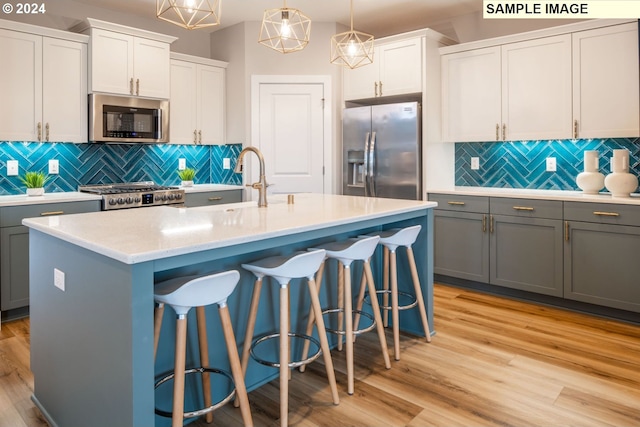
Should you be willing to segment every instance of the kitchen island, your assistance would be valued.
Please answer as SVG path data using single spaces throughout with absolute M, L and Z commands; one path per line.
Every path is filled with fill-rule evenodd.
M 433 325 L 433 238 L 433 202 L 328 195 L 298 194 L 294 204 L 287 204 L 287 197 L 271 197 L 268 208 L 259 208 L 252 202 L 196 208 L 156 207 L 27 219 L 22 222 L 30 228 L 31 368 L 34 375 L 34 401 L 53 427 L 120 426 L 144 427 L 170 425 L 169 420 L 154 415 L 154 405 L 165 407 L 171 390 L 154 392 L 154 381 L 173 366 L 174 317 L 166 313 L 156 363 L 153 356 L 153 282 L 180 275 L 203 274 L 230 269 L 241 270 L 240 283 L 228 301 L 237 341 L 244 335 L 254 276 L 240 268 L 241 263 L 276 254 L 286 254 L 326 242 L 390 228 L 419 224 L 423 229 L 414 247 L 429 320 Z M 227 369 L 226 355 L 215 309 L 209 307 L 207 314 L 211 365 Z M 255 334 L 260 334 L 274 329 L 278 312 L 269 299 L 277 300 L 278 286 L 264 286 L 262 300 Z M 309 302 L 299 286 L 291 286 L 292 328 L 305 325 Z M 249 392 L 277 377 L 278 370 L 250 362 L 246 382 Z M 400 325 L 403 330 L 418 335 L 422 329 L 416 309 L 402 313 Z M 196 365 L 194 341 L 191 327 L 186 362 Z M 321 302 L 329 301 L 331 286 L 324 285 Z M 410 282 L 400 277 L 400 289 L 411 286 Z M 375 269 L 380 270 L 380 253 L 373 260 Z M 328 284 L 334 275 L 326 274 Z

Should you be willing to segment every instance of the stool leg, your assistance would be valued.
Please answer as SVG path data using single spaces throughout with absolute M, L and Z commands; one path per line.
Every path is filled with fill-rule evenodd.
M 353 329 L 358 331 L 360 316 L 361 318 L 360 312 L 362 309 L 364 300 L 365 292 L 367 285 L 367 280 L 364 268 L 364 265 L 363 268 L 360 286 L 359 292 L 357 300 L 356 312 L 354 316 Z M 354 342 L 356 338 L 354 334 Z M 365 262 L 371 262 L 369 260 Z M 373 302 L 372 305 L 373 307 Z
M 281 419 L 280 421 L 281 427 L 287 427 L 288 423 L 288 400 L 289 346 L 289 338 L 288 334 L 289 320 L 289 289 L 287 284 L 280 286 L 280 369 L 279 373 L 280 377 L 280 413 Z
M 258 278 L 255 282 L 253 292 L 247 323 L 242 354 L 241 362 L 243 377 L 246 377 L 246 373 L 249 359 L 250 352 L 256 321 L 260 296 L 263 280 L 262 278 Z M 234 401 L 234 406 L 238 407 L 240 403 L 237 398 Z
M 412 275 L 416 299 L 418 304 L 420 314 L 427 342 L 431 342 L 431 334 L 427 316 L 421 288 L 417 270 L 413 251 L 411 247 L 407 247 L 407 255 Z
M 389 291 L 389 249 L 385 246 L 383 250 L 383 291 Z M 383 312 L 383 321 L 384 327 L 389 327 L 388 316 L 388 311 L 386 308 Z M 383 295 L 383 307 L 389 307 L 389 294 L 386 292 Z
M 343 331 L 344 315 L 344 279 L 345 275 L 344 266 L 338 261 L 338 309 L 340 310 L 338 313 L 338 322 L 337 331 Z M 342 351 L 343 347 L 343 336 L 339 334 L 337 335 L 338 341 L 337 347 L 338 351 Z
M 165 308 L 163 303 L 159 303 L 157 307 L 155 308 L 154 313 L 154 360 L 155 362 L 157 352 L 162 323 L 163 316 L 164 312 L 164 308 Z
M 245 384 L 244 377 L 238 353 L 236 341 L 232 326 L 231 320 L 227 304 L 219 306 L 219 312 L 228 354 L 232 374 L 234 379 L 236 391 L 236 396 L 240 406 L 241 412 L 245 427 L 253 427 L 253 422 Z
M 206 323 L 205 306 L 198 306 L 196 310 L 198 337 L 200 356 L 200 362 L 202 367 L 209 367 L 209 362 L 208 341 L 206 327 Z M 207 371 L 202 373 L 202 383 L 205 407 L 209 407 L 212 405 L 211 386 L 210 375 Z M 206 413 L 206 423 L 213 423 L 213 412 Z
M 347 362 L 348 390 L 347 389 L 349 395 L 353 395 L 354 391 L 354 378 L 353 345 L 354 347 L 353 338 L 352 295 L 351 288 L 351 271 L 350 266 L 346 265 L 344 267 L 344 307 L 345 329 L 346 358 Z
M 390 257 L 391 283 L 392 311 L 392 315 L 394 346 L 394 354 L 396 362 L 400 360 L 399 326 L 398 292 L 397 274 L 396 251 L 391 249 Z
M 372 309 L 383 357 L 386 369 L 390 369 L 391 367 L 390 360 L 387 347 L 387 343 L 379 305 L 376 294 L 376 290 L 373 278 L 373 276 L 369 260 L 364 263 L 363 270 L 363 276 L 366 275 L 369 293 L 371 299 Z
M 311 294 L 319 295 L 320 289 L 321 289 L 324 266 L 324 260 L 320 266 L 316 276 L 315 283 L 316 289 L 312 290 L 310 289 Z M 305 333 L 306 335 L 311 336 L 314 322 L 315 320 L 315 311 L 313 305 L 313 300 L 309 311 L 308 318 L 307 327 Z M 301 361 L 307 358 L 310 344 L 309 340 L 304 340 Z M 306 368 L 306 365 L 303 365 L 299 367 L 299 372 L 304 372 Z M 322 315 L 320 310 L 320 316 Z
M 172 427 L 182 427 L 184 419 L 184 398 L 185 376 L 186 343 L 187 321 L 186 316 L 178 316 L 176 324 L 175 362 L 174 369 L 173 411 L 172 422 Z
M 315 321 L 318 331 L 319 340 L 320 342 L 326 369 L 327 375 L 331 390 L 334 404 L 339 404 L 339 398 L 334 370 L 323 317 L 322 316 L 322 311 L 317 293 L 317 289 L 321 284 L 314 284 L 314 282 L 311 278 L 308 282 L 309 291 L 311 296 L 312 311 L 315 312 Z M 305 354 L 302 359 L 306 359 L 307 355 Z

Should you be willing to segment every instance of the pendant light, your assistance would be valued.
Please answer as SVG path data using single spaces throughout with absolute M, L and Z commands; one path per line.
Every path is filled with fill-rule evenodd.
M 156 0 L 157 19 L 158 18 L 190 30 L 207 27 L 215 26 L 220 24 L 220 12 L 221 0 Z
M 309 43 L 311 19 L 297 9 L 288 8 L 285 0 L 282 8 L 265 10 L 263 18 L 258 42 L 266 46 L 282 53 L 288 53 L 298 51 L 304 49 Z
M 374 36 L 369 34 L 364 33 L 353 30 L 353 0 L 351 0 L 350 19 L 351 17 L 351 31 L 340 33 L 331 37 L 331 63 L 347 66 L 352 69 L 373 63 Z

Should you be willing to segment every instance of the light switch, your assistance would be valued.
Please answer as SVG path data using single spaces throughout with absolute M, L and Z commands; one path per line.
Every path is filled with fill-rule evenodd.
M 59 289 L 63 291 L 65 291 L 65 274 L 63 271 L 59 270 L 56 268 L 54 268 L 54 286 Z
M 183 170 L 186 169 L 186 159 L 182 158 L 179 159 L 179 164 L 178 168 L 179 170 Z
M 19 173 L 19 165 L 17 160 L 8 160 L 7 163 L 7 176 L 17 176 Z
M 471 170 L 479 170 L 479 157 L 471 157 Z
M 223 169 L 227 170 L 231 168 L 230 162 L 230 158 L 224 158 L 223 161 Z
M 59 174 L 59 161 L 54 159 L 48 161 L 48 173 L 51 174 Z
M 555 172 L 556 170 L 556 158 L 554 157 L 550 157 L 546 158 L 546 171 L 549 172 Z

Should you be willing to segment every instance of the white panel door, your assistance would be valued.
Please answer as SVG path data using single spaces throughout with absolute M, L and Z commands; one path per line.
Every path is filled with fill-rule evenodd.
M 197 140 L 196 99 L 197 86 L 196 77 L 196 64 L 190 62 L 178 60 L 171 60 L 171 67 L 170 120 L 170 142 L 176 144 L 195 144 Z
M 118 94 L 128 95 L 132 94 L 133 62 L 134 49 L 133 48 L 133 37 L 128 35 L 113 32 L 100 29 L 92 29 L 90 42 L 91 48 L 90 56 L 91 54 L 90 86 L 92 92 L 104 92 Z
M 198 119 L 199 143 L 204 145 L 225 144 L 225 76 L 226 70 L 223 68 L 199 65 L 197 69 L 197 86 L 198 90 L 196 94 Z
M 170 49 L 168 43 L 142 38 L 134 38 L 134 94 L 140 96 L 167 99 L 170 97 Z
M 322 84 L 279 84 L 261 83 L 259 90 L 259 147 L 265 158 L 267 182 L 271 185 L 269 193 L 288 193 L 311 192 L 324 193 L 323 161 L 324 155 L 323 96 L 324 88 Z

